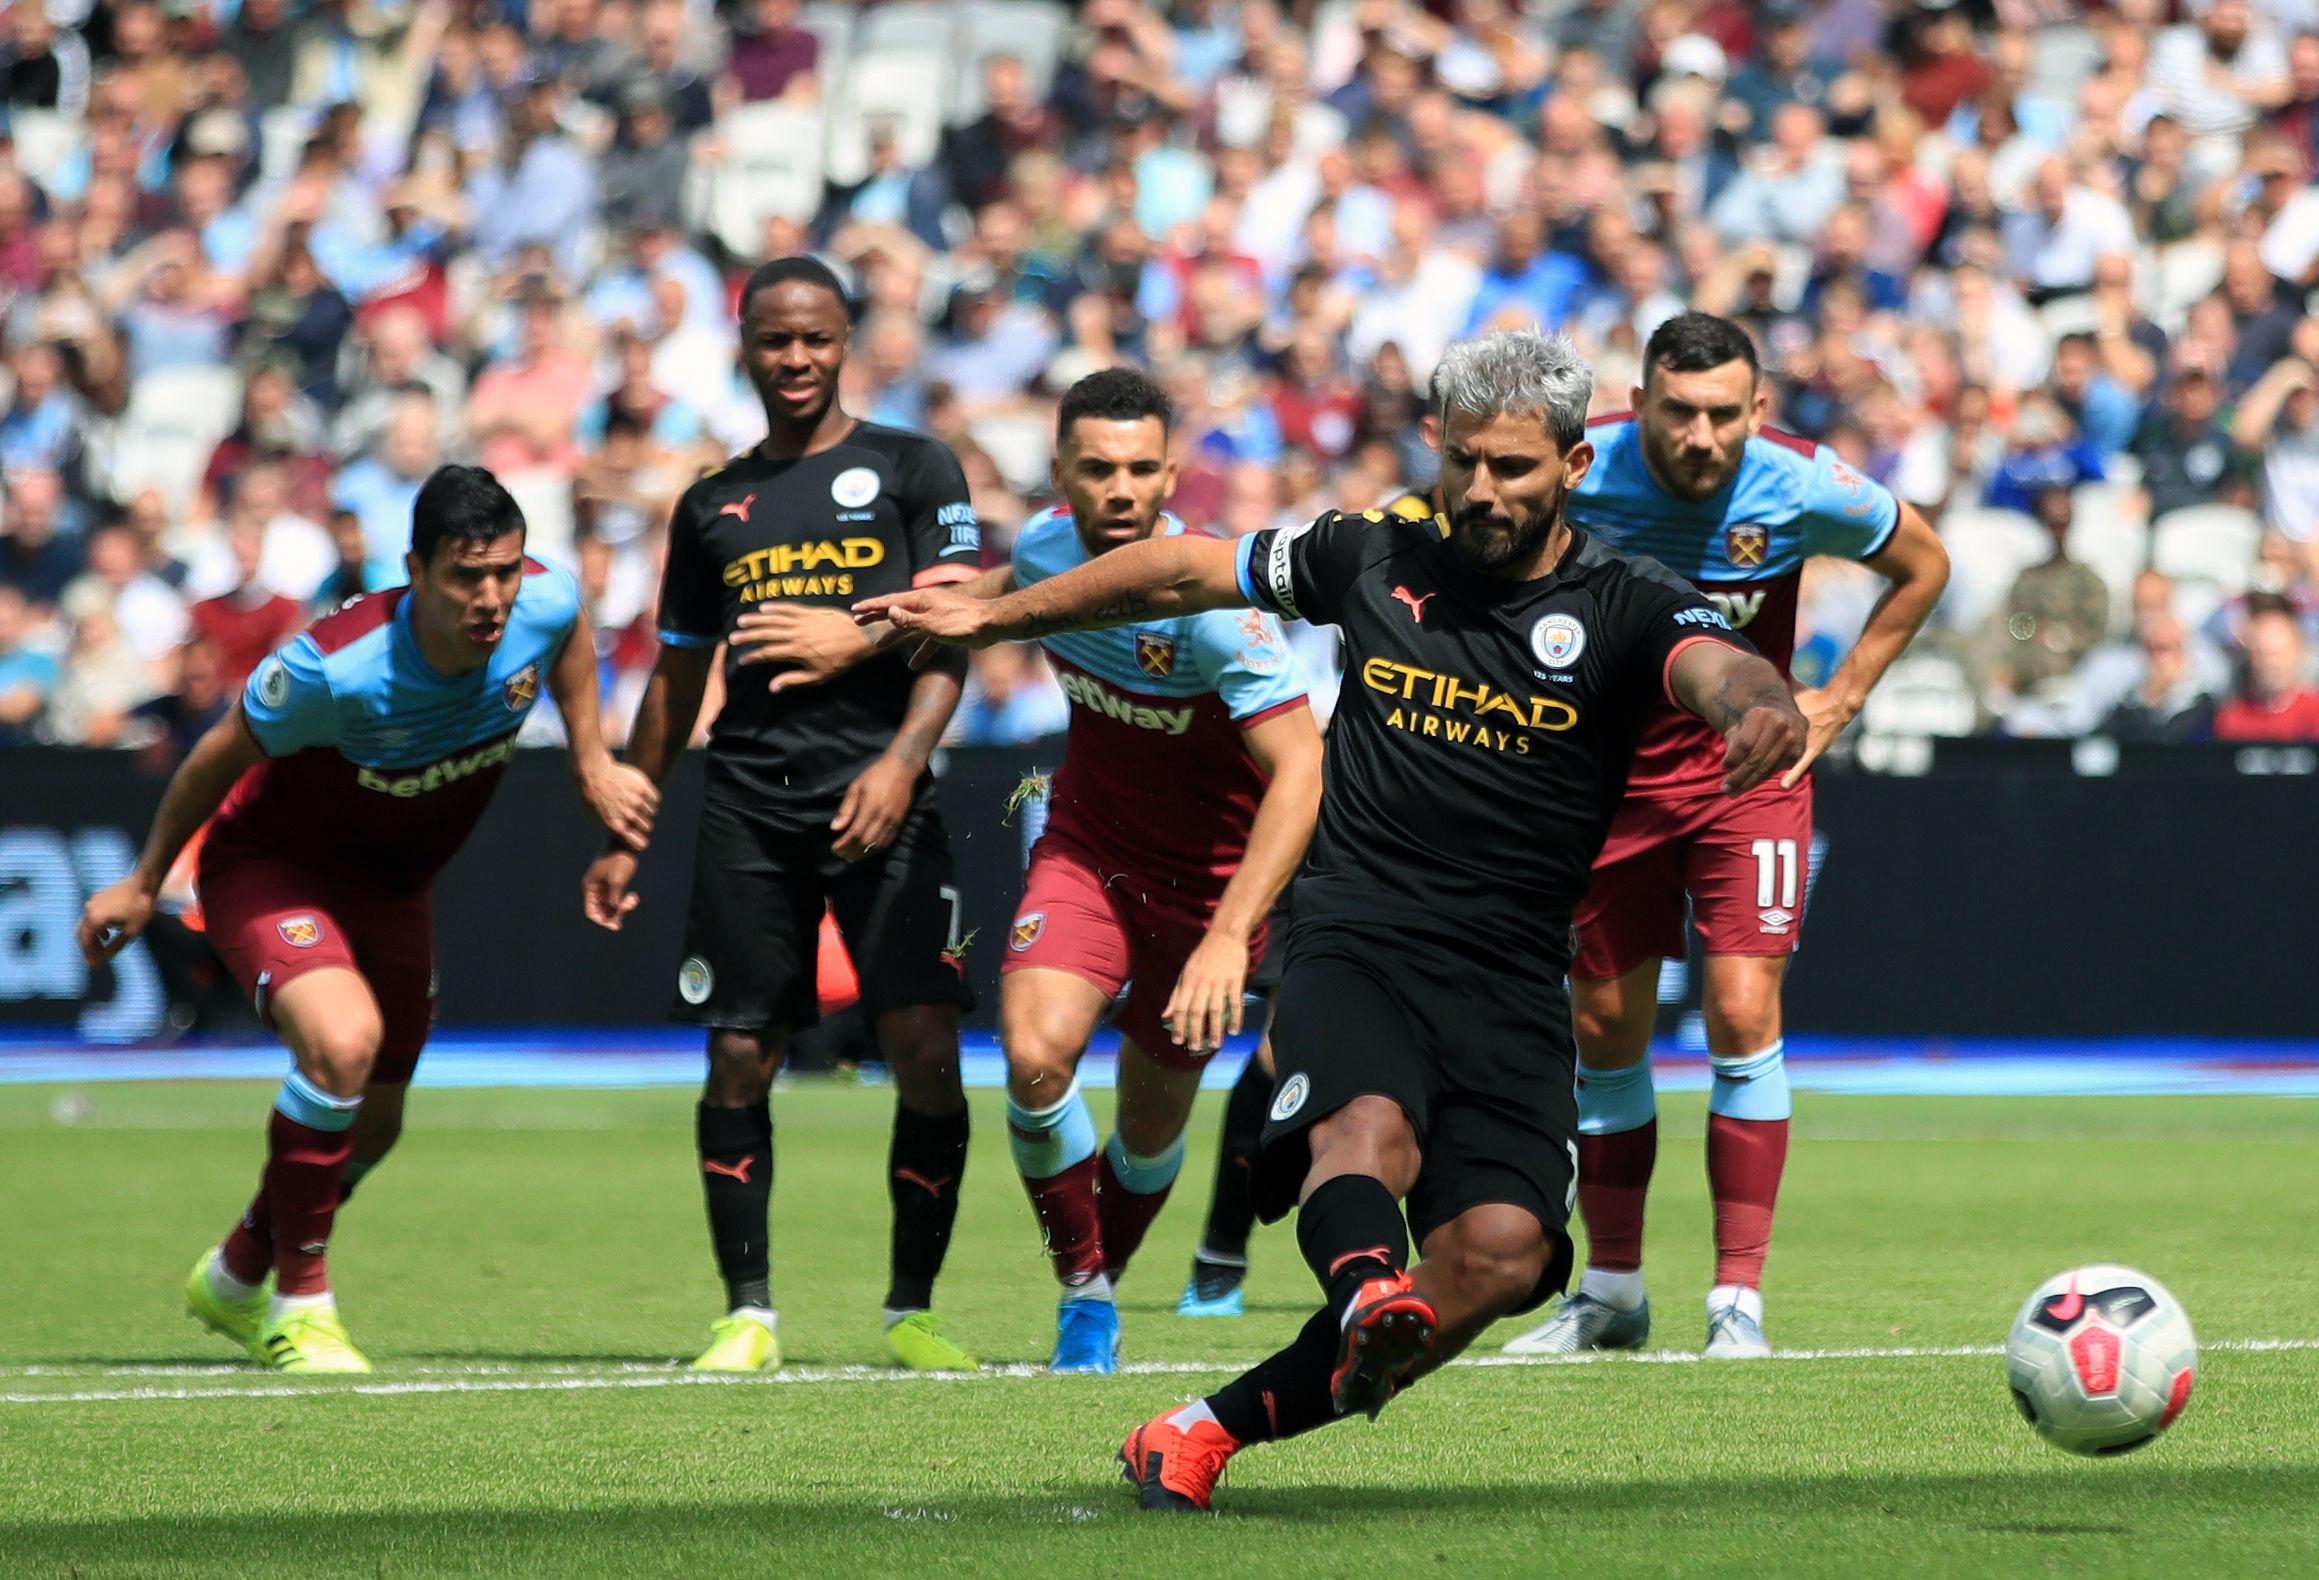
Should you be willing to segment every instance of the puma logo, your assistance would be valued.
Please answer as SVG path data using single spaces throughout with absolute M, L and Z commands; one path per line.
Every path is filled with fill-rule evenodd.
M 754 1162 L 754 1155 L 745 1156 L 736 1164 L 726 1164 L 713 1160 L 703 1160 L 703 1172 L 729 1177 L 744 1185 L 749 1184 L 749 1171 Z
M 937 1200 L 955 1183 L 955 1177 L 948 1177 L 938 1180 L 933 1180 L 911 1169 L 899 1168 L 893 1172 L 896 1179 L 915 1184 Z
M 728 515 L 736 517 L 744 524 L 748 524 L 755 496 L 753 492 L 736 501 L 728 502 L 719 507 L 718 513 L 719 517 Z
M 1397 585 L 1392 590 L 1392 597 L 1405 603 L 1412 611 L 1413 622 L 1422 623 L 1424 604 L 1439 594 L 1429 593 L 1421 596 L 1413 594 L 1404 586 Z

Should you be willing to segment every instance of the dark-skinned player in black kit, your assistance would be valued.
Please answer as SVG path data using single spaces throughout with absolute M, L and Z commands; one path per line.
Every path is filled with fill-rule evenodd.
M 694 1367 L 721 1372 L 779 1364 L 766 1243 L 774 1157 L 769 1091 L 788 1033 L 815 1023 L 818 931 L 832 910 L 862 982 L 862 998 L 899 1090 L 887 1180 L 893 1211 L 890 1284 L 883 1315 L 890 1358 L 913 1369 L 958 1369 L 975 1363 L 937 1324 L 930 1302 L 956 1214 L 970 1126 L 959 1072 L 958 1015 L 969 998 L 960 957 L 958 889 L 927 763 L 961 695 L 962 664 L 912 669 L 900 655 L 877 653 L 845 612 L 859 597 L 969 579 L 979 571 L 980 533 L 958 460 L 937 440 L 853 419 L 837 401 L 850 324 L 843 286 L 825 265 L 802 256 L 762 264 L 744 284 L 740 360 L 767 414 L 768 439 L 695 482 L 675 509 L 658 613 L 662 647 L 633 728 L 626 760 L 661 781 L 690 737 L 719 644 L 726 644 L 725 702 L 712 728 L 686 938 L 672 1016 L 707 1028 L 708 1071 L 696 1123 L 709 1226 L 729 1308 Z M 738 668 L 731 643 L 746 616 L 824 635 L 850 648 L 839 674 L 811 687 L 782 685 L 782 671 Z M 640 853 L 615 842 L 587 871 L 583 901 L 591 921 L 615 930 L 637 901 L 629 889 Z
M 1271 1037 L 1279 1074 L 1256 1167 L 1259 1210 L 1270 1219 L 1297 1207 L 1299 1244 L 1326 1297 L 1291 1345 L 1203 1400 L 1163 1412 L 1130 1433 L 1119 1456 L 1146 1509 L 1206 1509 L 1225 1463 L 1241 1449 L 1377 1410 L 1504 1315 L 1530 1309 L 1563 1287 L 1570 1269 L 1577 1124 L 1568 968 L 1571 918 L 1610 823 L 1647 710 L 1661 695 L 1712 723 L 1726 741 L 1726 792 L 1737 794 L 1798 760 L 1807 729 L 1784 681 L 1690 585 L 1654 562 L 1617 556 L 1568 523 L 1563 504 L 1593 458 L 1584 430 L 1593 377 L 1566 340 L 1513 330 L 1450 346 L 1434 376 L 1446 513 L 1428 521 L 1338 513 L 1227 543 L 1184 537 L 1124 546 L 1085 566 L 988 603 L 933 589 L 866 599 L 856 617 L 891 621 L 891 636 L 969 645 L 1244 604 L 1341 627 L 1348 673 L 1329 735 L 1319 827 L 1301 875 Z

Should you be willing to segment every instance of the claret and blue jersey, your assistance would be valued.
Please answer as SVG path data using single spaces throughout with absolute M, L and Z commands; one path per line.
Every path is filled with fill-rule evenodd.
M 1798 592 L 1804 561 L 1817 554 L 1863 561 L 1882 552 L 1898 525 L 1899 505 L 1893 493 L 1849 466 L 1825 446 L 1767 428 L 1749 439 L 1736 474 L 1722 490 L 1701 500 L 1686 499 L 1664 489 L 1647 469 L 1639 426 L 1630 413 L 1590 422 L 1586 434 L 1596 448 L 1596 460 L 1567 503 L 1570 517 L 1618 552 L 1654 559 L 1698 587 L 1762 655 L 1786 672 L 1795 647 Z M 1706 791 L 1720 784 L 1722 751 L 1714 732 L 1689 715 L 1666 709 L 1652 722 L 1637 750 L 1630 790 Z
M 261 663 L 248 682 L 241 701 L 251 734 L 268 758 L 238 783 L 220 812 L 212 843 L 242 843 L 339 867 L 375 868 L 375 877 L 421 882 L 450 858 L 474 824 L 513 751 L 515 734 L 547 684 L 548 674 L 579 619 L 579 588 L 569 572 L 527 558 L 523 583 L 491 660 L 475 671 L 447 676 L 428 664 L 411 629 L 408 587 L 362 596 L 322 619 Z
M 1276 619 L 1256 610 L 1220 610 L 1102 630 L 1052 635 L 1041 640 L 1072 707 L 1068 754 L 1053 788 L 1048 827 L 1066 838 L 1132 859 L 1136 867 L 1180 867 L 1187 882 L 1220 883 L 1236 868 L 1265 782 L 1241 736 L 1244 729 L 1306 702 L 1306 690 Z M 1088 553 L 1068 509 L 1052 508 L 1036 514 L 1019 532 L 1012 557 L 1015 581 L 1026 586 L 1086 563 Z M 1170 514 L 1161 529 L 1168 536 L 1187 530 Z

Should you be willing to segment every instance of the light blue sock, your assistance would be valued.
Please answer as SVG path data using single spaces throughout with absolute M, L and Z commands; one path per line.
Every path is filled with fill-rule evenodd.
M 1646 1058 L 1625 1069 L 1597 1070 L 1581 1062 L 1576 1067 L 1580 1134 L 1592 1136 L 1621 1133 L 1641 1128 L 1656 1118 L 1655 1089 L 1650 1061 Z
M 1119 1136 L 1115 1132 L 1106 1143 L 1106 1158 L 1114 1175 L 1127 1192 L 1138 1195 L 1152 1195 L 1167 1191 L 1176 1181 L 1185 1152 L 1185 1138 L 1180 1135 L 1161 1153 L 1151 1156 L 1139 1156 L 1128 1152 Z
M 1051 1178 L 1096 1155 L 1096 1138 L 1092 1117 L 1077 1080 L 1055 1104 L 1035 1109 L 1023 1107 L 1010 1096 L 1007 1105 L 1008 1130 L 1013 1158 L 1023 1178 L 1036 1181 Z
M 273 1105 L 276 1111 L 298 1123 L 318 1131 L 343 1132 L 352 1126 L 362 1103 L 361 1095 L 344 1098 L 328 1093 L 294 1069 L 286 1078 Z
M 1747 1121 L 1779 1121 L 1791 1118 L 1792 1104 L 1789 1082 L 1784 1069 L 1784 1039 L 1753 1055 L 1710 1057 L 1712 1077 L 1709 1107 L 1711 1113 Z

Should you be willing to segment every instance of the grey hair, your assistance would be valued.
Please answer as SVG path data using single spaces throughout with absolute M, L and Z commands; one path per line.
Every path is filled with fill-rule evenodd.
M 1450 343 L 1434 369 L 1431 385 L 1436 411 L 1445 422 L 1452 410 L 1486 418 L 1511 413 L 1542 415 L 1560 448 L 1567 449 L 1583 437 L 1594 384 L 1594 375 L 1566 335 L 1546 335 L 1532 329 L 1508 329 Z

